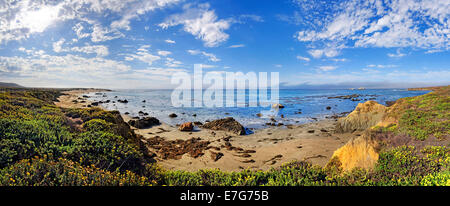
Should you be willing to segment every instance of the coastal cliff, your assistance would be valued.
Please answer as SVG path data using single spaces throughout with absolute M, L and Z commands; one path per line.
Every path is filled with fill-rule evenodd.
M 404 98 L 397 100 L 391 107 L 386 107 L 373 101 L 358 104 L 354 111 L 347 116 L 339 119 L 336 128 L 336 132 L 350 132 L 360 130 L 364 130 L 363 135 L 350 140 L 347 144 L 335 151 L 329 164 L 339 165 L 343 170 L 348 171 L 358 167 L 368 169 L 373 168 L 377 162 L 379 157 L 379 153 L 393 147 L 404 146 L 414 146 L 419 149 L 428 146 L 445 146 L 449 144 L 450 104 L 450 86 L 444 87 L 433 87 L 434 91 L 427 94 L 415 97 Z

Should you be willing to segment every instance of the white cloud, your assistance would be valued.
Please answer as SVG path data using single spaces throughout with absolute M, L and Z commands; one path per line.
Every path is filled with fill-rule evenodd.
M 54 56 L 46 54 L 42 51 L 31 50 L 34 51 L 27 57 L 0 57 L 0 67 L 9 68 L 13 68 L 15 74 L 22 76 L 52 75 L 52 73 L 74 73 L 83 73 L 87 75 L 100 75 L 103 73 L 109 73 L 122 72 L 130 70 L 130 67 L 118 61 L 110 60 L 99 57 L 87 58 L 68 54 L 64 56 Z
M 58 21 L 58 13 L 61 8 L 61 4 L 54 4 L 42 5 L 37 2 L 24 1 L 14 2 L 6 1 L 2 1 L 0 4 L 0 43 L 6 42 L 12 40 L 18 40 L 27 38 L 30 35 L 34 33 L 38 33 L 42 32 L 57 21 Z
M 232 45 L 227 48 L 238 48 L 245 47 L 245 45 L 243 44 L 240 44 L 236 45 Z
M 383 65 L 377 64 L 379 65 L 371 64 L 369 65 L 367 65 L 367 67 L 372 68 L 390 68 L 399 67 L 396 65 Z
M 335 58 L 333 59 L 329 59 L 336 62 L 345 62 L 349 60 L 345 58 Z
M 334 66 L 319 66 L 318 68 L 323 71 L 331 71 L 336 69 L 338 67 Z
M 177 14 L 173 15 L 166 19 L 163 23 L 159 24 L 159 26 L 165 29 L 175 26 L 179 25 L 183 25 L 183 29 L 187 32 L 193 34 L 197 39 L 201 39 L 206 47 L 215 47 L 229 38 L 229 35 L 224 32 L 226 30 L 230 27 L 231 20 L 219 19 L 216 15 L 214 10 L 209 10 L 209 4 L 205 3 L 207 4 L 202 4 L 197 7 L 193 8 L 188 4 L 184 6 L 184 12 L 181 14 Z
M 217 68 L 216 67 L 218 66 L 213 65 L 203 64 L 201 64 L 203 69 Z
M 158 51 L 158 55 L 162 56 L 166 56 L 172 54 L 172 52 L 168 51 Z
M 323 56 L 330 57 L 334 57 L 340 54 L 339 53 L 336 49 L 325 48 L 327 49 L 317 49 L 309 50 L 308 52 L 312 57 L 317 58 L 321 58 Z
M 149 49 L 150 45 L 144 45 L 140 47 L 135 54 L 130 54 L 124 58 L 126 59 L 124 60 L 131 61 L 136 59 L 148 64 L 149 66 L 153 64 L 153 62 L 160 60 L 162 58 L 159 56 L 157 56 L 149 53 L 147 49 L 148 47 Z
M 94 42 L 100 42 L 107 41 L 119 38 L 124 37 L 124 34 L 116 30 L 111 30 L 102 26 L 98 24 L 97 24 L 93 26 L 93 30 L 91 34 L 91 41 Z
M 407 55 L 403 53 L 399 50 L 401 49 L 397 49 L 396 53 L 388 53 L 387 55 L 392 58 L 399 58 L 404 56 Z
M 138 17 L 138 16 L 146 13 L 153 10 L 166 7 L 177 3 L 181 1 L 179 0 L 148 0 L 144 1 L 131 1 L 132 3 L 126 5 L 126 8 L 122 8 L 118 9 L 121 13 L 122 18 L 119 20 L 113 21 L 111 24 L 111 28 L 130 30 L 131 29 L 130 24 L 129 26 L 131 20 Z M 121 2 L 119 1 L 113 1 L 115 2 L 110 2 L 115 4 Z
M 301 56 L 297 56 L 296 58 L 300 60 L 302 60 L 308 62 L 310 61 L 310 58 Z
M 214 54 L 205 52 L 204 51 L 196 50 L 187 50 L 188 53 L 192 55 L 198 55 L 200 54 L 208 58 L 210 61 L 215 62 L 221 61 L 221 59 L 217 58 Z
M 58 41 L 53 43 L 53 51 L 58 53 L 63 52 L 73 51 L 74 52 L 79 52 L 89 54 L 93 54 L 94 52 L 97 56 L 101 56 L 103 57 L 109 55 L 109 52 L 108 47 L 107 47 L 103 45 L 91 45 L 87 44 L 84 46 L 80 47 L 76 46 L 69 48 L 62 47 L 66 39 L 62 38 Z
M 177 43 L 173 40 L 168 39 L 166 40 L 165 41 L 165 42 L 170 44 L 174 44 Z
M 361 1 L 357 0 L 351 0 L 343 2 L 330 2 L 325 5 L 321 5 L 319 1 L 296 0 L 303 15 L 298 15 L 299 21 L 306 29 L 296 32 L 296 38 L 300 41 L 309 42 L 316 46 L 321 45 L 324 47 L 331 43 L 335 44 L 337 49 L 356 47 L 383 47 L 387 48 L 398 47 L 412 47 L 430 50 L 442 49 L 447 50 L 450 48 L 450 38 L 448 38 L 450 31 L 450 23 L 448 20 L 450 13 L 450 1 L 432 0 L 419 0 L 415 1 L 401 0 L 395 0 L 383 3 L 381 0 Z M 315 52 L 316 56 L 322 56 Z M 315 15 L 319 13 L 322 15 Z
M 238 21 L 237 19 L 237 23 L 246 23 L 247 19 L 249 19 L 256 22 L 264 22 L 263 18 L 260 16 L 252 14 L 242 14 L 244 15 L 240 15 Z
M 79 39 L 85 38 L 89 36 L 91 35 L 88 33 L 83 33 L 84 28 L 82 24 L 81 23 L 77 23 L 72 29 L 75 31 L 78 38 Z
M 58 41 L 53 43 L 53 51 L 57 52 L 58 53 L 62 51 L 63 51 L 62 46 L 65 41 L 65 40 L 66 39 L 62 38 Z
M 146 52 L 149 50 L 146 50 L 152 46 L 150 45 L 143 45 L 141 46 L 136 50 Z
M 166 60 L 165 66 L 166 65 L 168 67 L 180 67 L 183 63 L 180 61 L 178 61 L 172 58 L 167 57 Z
M 108 47 L 107 47 L 103 45 L 85 45 L 87 46 L 79 47 L 73 47 L 72 46 L 71 51 L 80 52 L 88 54 L 92 54 L 93 53 L 97 54 L 97 56 L 101 56 L 103 57 L 109 55 L 109 52 Z
M 79 39 L 88 37 L 90 35 L 93 42 L 105 41 L 123 37 L 123 35 L 119 30 L 121 29 L 130 30 L 130 21 L 150 11 L 167 7 L 176 4 L 182 0 L 149 0 L 145 1 L 133 0 L 80 0 L 42 1 L 24 0 L 22 1 L 0 1 L 0 43 L 15 40 L 27 39 L 31 34 L 44 32 L 48 28 L 58 23 L 68 20 L 77 20 L 78 22 L 73 28 Z M 119 20 L 113 21 L 110 25 L 100 24 L 108 14 L 116 15 L 121 17 Z M 87 27 L 93 33 L 83 33 L 84 27 L 81 22 L 91 25 L 93 27 Z

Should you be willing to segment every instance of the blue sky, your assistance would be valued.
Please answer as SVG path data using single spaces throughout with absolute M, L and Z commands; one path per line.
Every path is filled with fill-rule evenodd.
M 231 0 L 202 1 L 174 0 L 79 0 L 53 1 L 39 0 L 23 1 L 0 1 L 0 81 L 18 83 L 25 86 L 46 87 L 156 88 L 174 88 L 170 83 L 171 74 L 181 71 L 192 72 L 195 63 L 206 64 L 206 71 L 225 72 L 280 72 L 281 88 L 345 88 L 349 87 L 390 88 L 441 85 L 450 84 L 450 1 L 436 0 L 417 1 L 411 0 L 328 1 L 322 0 L 270 0 L 265 1 L 247 0 L 243 1 Z

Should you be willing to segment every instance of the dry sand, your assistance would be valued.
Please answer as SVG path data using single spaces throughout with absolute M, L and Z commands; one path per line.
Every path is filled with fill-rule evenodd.
M 149 147 L 149 150 L 157 154 L 156 160 L 164 168 L 174 170 L 196 171 L 200 169 L 210 169 L 217 168 L 223 171 L 239 171 L 245 169 L 252 169 L 265 170 L 279 166 L 284 163 L 299 160 L 306 160 L 318 165 L 323 166 L 327 163 L 332 156 L 333 152 L 358 135 L 357 133 L 349 133 L 339 134 L 334 132 L 336 120 L 330 119 L 301 125 L 279 126 L 281 127 L 273 126 L 268 128 L 257 130 L 252 134 L 246 135 L 237 135 L 223 131 L 216 131 L 195 127 L 193 132 L 185 132 L 179 131 L 177 127 L 162 123 L 163 124 L 146 129 L 138 129 L 134 128 L 136 133 L 143 136 L 143 142 L 147 142 L 148 139 L 157 136 L 167 140 L 187 140 L 193 138 L 199 138 L 203 141 L 210 141 L 209 145 L 214 147 L 203 151 L 204 155 L 196 158 L 191 157 L 190 154 L 185 154 L 179 159 L 163 159 L 159 156 L 156 149 Z M 80 103 L 74 104 L 72 100 L 77 99 L 83 94 L 97 91 L 77 90 L 66 92 L 66 96 L 61 96 L 57 105 L 63 107 L 80 108 L 89 103 L 81 104 Z M 234 147 L 242 148 L 244 150 L 253 150 L 246 153 L 241 153 L 235 150 L 229 150 L 223 145 L 227 144 L 224 138 L 229 139 L 228 142 Z M 211 157 L 211 153 L 220 153 L 224 155 L 216 161 Z M 125 121 L 131 120 L 129 116 L 122 115 Z
M 99 89 L 76 89 L 78 90 L 73 90 L 61 92 L 65 95 L 63 95 L 58 98 L 59 102 L 55 102 L 55 105 L 59 107 L 68 108 L 84 108 L 91 104 L 91 102 L 86 98 L 81 97 L 85 94 L 93 92 L 103 92 L 107 90 Z M 74 103 L 75 99 L 78 103 Z

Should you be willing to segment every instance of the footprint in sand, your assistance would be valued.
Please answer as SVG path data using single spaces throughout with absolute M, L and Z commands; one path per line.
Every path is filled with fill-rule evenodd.
M 241 161 L 243 163 L 253 163 L 256 161 L 252 159 L 247 160 Z
M 280 154 L 279 154 L 275 156 L 274 157 L 266 161 L 264 161 L 264 164 L 269 163 L 267 162 L 271 162 L 268 164 L 272 165 L 276 163 L 276 160 L 282 160 L 280 159 L 284 156 Z

